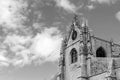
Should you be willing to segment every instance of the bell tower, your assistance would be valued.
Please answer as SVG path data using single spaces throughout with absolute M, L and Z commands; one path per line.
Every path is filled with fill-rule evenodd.
M 88 54 L 89 53 L 88 49 L 88 45 L 90 42 L 90 34 L 87 26 L 87 22 L 84 18 L 81 25 L 77 15 L 75 15 L 72 25 L 71 24 L 70 29 L 68 33 L 63 42 L 62 48 L 61 51 L 61 56 L 59 65 L 60 69 L 60 80 L 88 80 L 87 68 Z

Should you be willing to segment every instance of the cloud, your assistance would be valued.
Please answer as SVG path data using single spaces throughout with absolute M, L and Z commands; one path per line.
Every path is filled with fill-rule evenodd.
M 37 33 L 36 35 L 32 36 L 25 36 L 14 34 L 8 34 L 5 39 L 2 43 L 1 45 L 4 45 L 3 49 L 1 46 L 0 62 L 0 66 L 1 65 L 9 66 L 10 64 L 14 66 L 24 67 L 22 66 L 27 65 L 32 63 L 32 62 L 36 64 L 41 64 L 47 62 L 53 62 L 57 60 L 58 60 L 60 53 L 61 44 L 62 40 L 63 39 L 61 34 L 58 28 L 54 27 L 50 27 L 52 28 L 43 28 L 45 29 L 40 32 L 42 33 Z
M 95 3 L 105 4 L 103 3 L 108 4 L 113 4 L 118 0 L 91 0 L 91 2 L 97 2 Z
M 26 49 L 25 49 L 21 51 L 16 53 L 16 54 L 15 58 L 11 61 L 14 66 L 22 67 L 26 65 L 31 64 L 32 59 L 31 61 L 30 59 L 30 55 L 29 57 L 30 53 L 30 50 Z
M 3 45 L 8 47 L 6 50 L 8 55 L 11 55 L 11 57 L 7 56 L 5 57 L 9 58 L 11 64 L 16 65 L 14 66 L 21 64 L 21 65 L 28 64 L 29 61 L 28 60 L 29 56 L 27 55 L 30 54 L 30 53 L 27 46 L 30 44 L 31 40 L 31 36 L 23 36 L 14 34 L 10 34 L 9 36 L 8 34 L 3 42 Z
M 33 52 L 35 56 L 32 58 L 35 58 L 35 60 L 37 56 L 38 57 L 46 61 L 56 61 L 54 60 L 58 59 L 60 52 L 61 45 L 62 39 L 62 37 L 59 30 L 56 28 L 47 28 L 49 29 L 45 29 L 41 34 L 38 34 L 34 37 L 32 46 L 31 47 L 32 54 Z
M 71 13 L 75 13 L 77 9 L 77 7 L 72 3 L 68 0 L 55 0 L 56 3 L 58 7 L 62 8 L 67 11 Z
M 8 67 L 9 65 L 9 63 L 5 62 L 0 62 L 0 67 Z
M 120 0 L 90 0 L 89 2 L 88 0 L 88 5 L 86 5 L 86 8 L 90 10 L 91 10 L 95 9 L 98 5 L 99 4 L 104 5 L 102 4 L 109 5 L 114 4 L 118 1 Z
M 1 25 L 8 28 L 14 28 L 21 27 L 21 23 L 22 25 L 25 19 L 26 21 L 26 17 L 21 14 L 22 10 L 25 9 L 26 9 L 27 5 L 27 3 L 23 0 L 0 0 L 0 25 Z
M 26 9 L 28 6 L 27 2 L 24 2 L 27 0 L 0 0 L 0 12 L 1 10 L 0 17 L 0 26 L 2 26 L 6 31 L 7 35 L 5 36 L 0 38 L 0 39 L 4 40 L 0 42 L 0 66 L 10 66 L 10 65 L 22 67 L 25 65 L 28 65 L 33 63 L 37 64 L 41 64 L 45 62 L 53 62 L 57 60 L 58 60 L 60 52 L 61 44 L 63 37 L 62 39 L 62 35 L 60 31 L 57 27 L 45 28 L 40 28 L 40 24 L 34 24 L 33 27 L 37 29 L 39 28 L 39 32 L 37 33 L 36 31 L 36 35 L 34 34 L 30 35 L 26 35 L 26 36 L 23 34 L 20 35 L 20 34 L 16 32 L 17 33 L 9 33 L 6 28 L 10 29 L 14 29 L 21 28 L 23 29 L 23 25 L 24 21 L 28 18 L 26 16 L 22 15 L 23 11 L 26 11 Z M 75 5 L 71 3 L 67 0 L 58 0 L 56 3 L 58 4 L 56 5 L 60 7 L 60 6 L 66 10 L 71 12 L 75 12 Z M 39 15 L 39 18 L 41 18 L 41 15 Z M 44 26 L 44 24 L 41 24 L 41 26 Z M 58 3 L 59 1 L 61 2 L 60 4 Z M 18 31 L 20 30 L 15 30 Z M 37 12 L 36 14 L 38 14 Z
M 3 55 L 0 55 L 0 61 L 7 61 L 7 57 L 6 59 Z
M 114 4 L 118 1 L 120 0 L 91 0 L 92 3 L 102 4 L 106 4 L 111 5 L 109 4 Z
M 116 17 L 120 22 L 120 11 L 118 11 L 115 16 L 116 16 Z
M 0 67 L 5 66 L 3 67 L 8 67 L 9 66 L 9 62 L 8 58 L 7 58 L 3 55 L 1 53 L 0 58 Z
M 95 9 L 95 7 L 92 3 L 91 5 L 87 5 L 87 7 L 90 11 L 91 10 Z
M 30 40 L 30 37 L 26 36 L 22 36 L 14 34 L 10 34 L 9 36 L 9 33 L 6 37 L 5 41 L 4 39 L 4 44 L 11 45 L 15 45 L 19 44 L 23 45 L 24 44 L 29 40 Z

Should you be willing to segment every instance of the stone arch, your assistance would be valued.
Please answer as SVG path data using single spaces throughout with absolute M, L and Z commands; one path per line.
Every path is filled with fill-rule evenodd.
M 78 58 L 77 53 L 77 51 L 74 47 L 70 52 L 71 59 L 71 63 L 73 63 L 77 62 Z
M 96 51 L 96 57 L 106 57 L 106 52 L 104 48 L 103 47 L 99 47 Z

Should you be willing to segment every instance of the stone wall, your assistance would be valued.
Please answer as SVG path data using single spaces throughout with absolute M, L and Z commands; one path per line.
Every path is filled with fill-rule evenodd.
M 91 75 L 89 76 L 92 76 L 100 74 L 106 72 L 108 67 L 108 62 L 106 58 L 93 58 L 95 59 L 91 59 L 90 66 L 90 73 Z
M 117 78 L 119 80 L 120 80 L 120 58 L 93 58 L 92 60 L 91 58 L 90 65 L 90 76 L 89 74 L 90 80 L 97 80 L 95 79 L 100 80 L 107 80 L 105 79 L 109 76 L 113 76 Z M 111 61 L 114 60 L 114 64 L 111 64 Z
M 109 41 L 104 40 L 97 37 L 91 36 L 91 40 L 92 48 L 92 53 L 95 58 L 96 56 L 96 52 L 99 47 L 105 48 L 104 49 L 106 53 L 106 56 L 109 57 L 111 57 L 111 45 Z
M 77 80 L 81 73 L 80 65 L 81 61 L 80 63 L 81 59 L 80 61 L 80 56 L 79 56 L 82 51 L 81 49 L 80 51 L 81 47 L 80 48 L 81 43 L 79 42 L 77 42 L 71 46 L 67 48 L 66 47 L 65 54 L 65 64 L 66 62 L 65 69 L 65 80 Z M 77 62 L 73 63 L 71 63 L 71 57 L 70 53 L 73 48 L 75 48 L 77 51 L 78 58 Z
M 120 57 L 120 45 L 114 44 L 113 43 L 112 50 L 112 57 Z

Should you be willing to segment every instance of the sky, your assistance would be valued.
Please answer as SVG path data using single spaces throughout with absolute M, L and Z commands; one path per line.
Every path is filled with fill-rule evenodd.
M 53 80 L 55 75 L 58 71 L 58 63 L 61 45 L 63 39 L 69 27 L 72 22 L 74 15 L 74 14 L 78 14 L 80 20 L 83 16 L 84 17 L 88 20 L 88 24 L 91 32 L 91 34 L 106 40 L 114 40 L 114 42 L 120 44 L 120 12 L 120 0 L 0 0 L 0 80 Z

